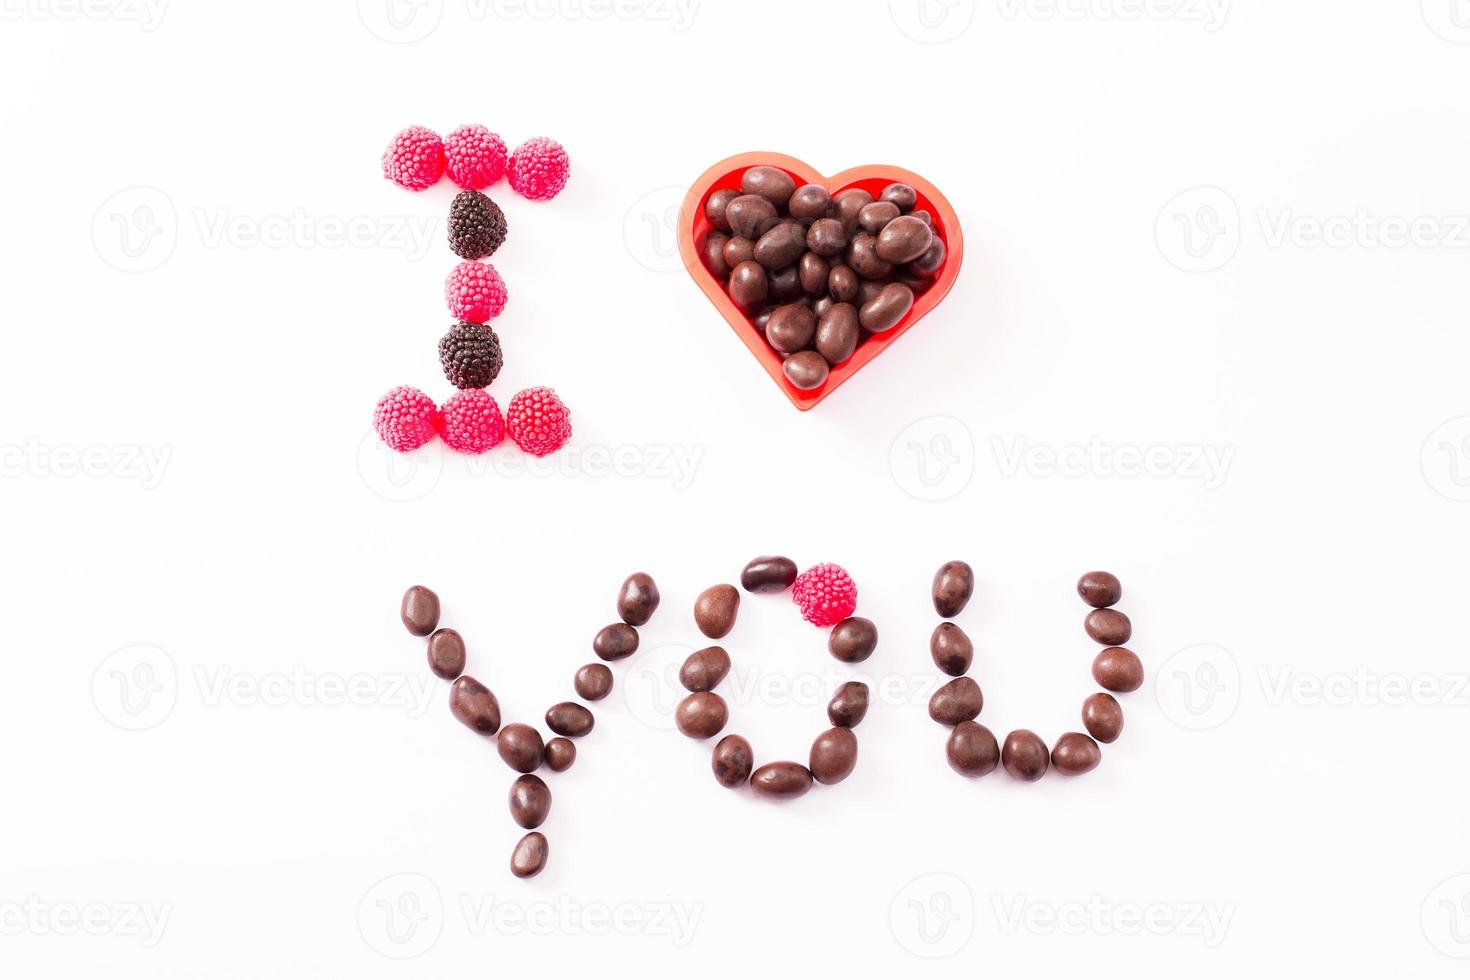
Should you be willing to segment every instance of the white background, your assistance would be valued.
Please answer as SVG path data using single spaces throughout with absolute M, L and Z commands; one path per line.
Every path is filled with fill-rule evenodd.
M 1464 3 L 956 0 L 805 4 L 769 2 L 561 6 L 430 0 L 391 24 L 383 0 L 340 5 L 4 1 L 0 38 L 5 356 L 0 361 L 7 642 L 0 711 L 7 779 L 0 814 L 0 973 L 30 977 L 423 977 L 598 968 L 645 974 L 1043 975 L 1125 962 L 1135 977 L 1236 977 L 1249 970 L 1411 977 L 1462 976 L 1470 949 L 1470 800 L 1465 774 L 1470 448 L 1467 321 L 1470 15 Z M 887 161 L 927 175 L 966 221 L 965 268 L 945 305 L 812 414 L 795 413 L 677 265 L 672 214 L 683 188 L 716 159 L 754 148 L 787 151 L 823 171 Z M 701 747 L 664 728 L 694 594 L 771 551 L 848 566 L 884 641 L 864 672 L 896 691 L 862 724 L 856 775 L 785 807 L 720 790 Z M 394 464 L 369 438 L 372 403 L 395 383 L 448 395 L 436 362 L 449 183 L 415 196 L 380 179 L 377 157 L 398 128 L 474 121 L 516 142 L 544 133 L 568 146 L 575 170 L 563 196 L 537 206 L 496 187 L 512 232 L 494 261 L 509 285 L 499 401 L 530 384 L 552 384 L 573 409 L 576 439 L 550 469 L 529 470 L 509 443 L 479 462 L 433 450 Z M 1094 774 L 1021 786 L 1000 773 L 971 784 L 946 768 L 943 731 L 926 719 L 930 575 L 952 556 L 975 564 L 979 594 L 965 614 L 992 729 L 1074 730 L 1093 652 L 1072 583 L 1091 566 L 1118 572 L 1151 682 L 1123 700 L 1128 727 Z M 665 601 L 569 774 L 552 776 L 551 865 L 529 883 L 509 876 L 508 769 L 451 717 L 396 609 L 407 584 L 430 584 L 510 718 L 534 721 L 569 689 L 624 575 L 640 567 L 657 576 Z M 847 678 L 784 598 L 749 599 L 727 644 L 738 664 L 732 723 L 765 759 L 804 756 L 831 686 Z

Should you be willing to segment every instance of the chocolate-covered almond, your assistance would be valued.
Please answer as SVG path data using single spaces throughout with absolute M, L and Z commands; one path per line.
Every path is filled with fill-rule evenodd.
M 729 236 L 719 232 L 712 232 L 706 238 L 700 251 L 706 268 L 715 278 L 723 282 L 729 275 L 730 267 L 724 256 L 724 250 L 729 240 Z
M 679 673 L 680 683 L 691 692 L 711 691 L 724 679 L 731 667 L 731 660 L 727 652 L 721 646 L 710 646 L 694 652 L 682 664 Z
M 935 722 L 952 727 L 962 721 L 972 720 L 979 715 L 983 707 L 983 696 L 979 685 L 970 677 L 959 677 L 940 687 L 931 697 L 929 704 L 929 715 Z
M 793 353 L 809 346 L 816 330 L 816 318 L 811 310 L 801 304 L 787 304 L 773 310 L 765 328 L 766 339 L 774 349 L 781 353 Z
M 837 263 L 832 266 L 828 279 L 828 287 L 832 298 L 838 302 L 849 303 L 858 297 L 862 280 L 852 269 L 844 264 Z
M 812 223 L 807 231 L 806 246 L 820 257 L 830 258 L 840 255 L 847 245 L 847 232 L 842 222 L 834 218 L 820 218 Z
M 754 593 L 776 593 L 789 589 L 799 575 L 795 562 L 785 556 L 760 556 L 747 563 L 741 574 L 741 585 L 746 591 Z
M 639 636 L 636 629 L 623 622 L 608 625 L 598 632 L 594 638 L 592 646 L 594 653 L 604 661 L 617 661 L 632 655 L 639 647 Z
M 1118 646 L 1111 646 L 1099 652 L 1092 665 L 1092 674 L 1097 683 L 1109 691 L 1124 693 L 1134 691 L 1141 687 L 1144 679 L 1144 670 L 1140 658 L 1131 650 Z
M 530 774 L 520 775 L 513 783 L 509 795 L 509 807 L 513 819 L 521 828 L 534 829 L 542 825 L 549 815 L 552 800 L 549 788 L 540 777 Z
M 546 711 L 545 720 L 548 728 L 556 734 L 573 738 L 585 736 L 593 729 L 595 720 L 591 711 L 583 705 L 568 701 L 554 705 Z
M 547 741 L 544 748 L 545 765 L 554 772 L 564 772 L 575 762 L 576 754 L 575 744 L 565 737 L 556 737 Z
M 973 594 L 975 580 L 972 567 L 964 561 L 955 560 L 944 563 L 936 573 L 933 580 L 931 594 L 936 612 L 942 617 L 948 619 L 957 616 L 967 605 Z
M 483 684 L 471 676 L 462 674 L 451 687 L 450 706 L 452 714 L 470 729 L 482 735 L 493 735 L 500 727 L 501 717 L 498 702 L 494 694 Z
M 415 585 L 406 590 L 401 602 L 401 620 L 410 633 L 416 636 L 428 636 L 436 629 L 440 615 L 440 604 L 437 595 L 426 587 Z
M 1078 732 L 1068 732 L 1059 737 L 1051 753 L 1051 765 L 1060 773 L 1067 775 L 1080 775 L 1097 767 L 1101 758 L 1099 746 L 1092 738 Z
M 951 768 L 962 775 L 973 778 L 985 775 L 996 769 L 1000 761 L 1000 749 L 997 739 L 989 729 L 973 720 L 959 722 L 952 731 L 946 745 L 946 756 Z
M 598 701 L 604 698 L 611 692 L 613 685 L 613 676 L 611 671 L 606 665 L 598 663 L 590 663 L 579 668 L 574 677 L 574 688 L 578 696 L 588 701 Z
M 743 311 L 752 312 L 768 298 L 770 285 L 766 271 L 760 264 L 752 260 L 745 260 L 733 266 L 730 276 L 728 291 L 731 298 Z
M 806 184 L 797 188 L 789 198 L 787 207 L 790 216 L 807 224 L 826 217 L 832 213 L 833 205 L 829 192 L 819 184 Z
M 752 194 L 743 194 L 729 201 L 725 213 L 731 232 L 735 235 L 755 242 L 778 221 L 777 208 L 772 202 L 761 196 Z
M 768 270 L 780 270 L 796 262 L 806 251 L 806 228 L 796 222 L 783 222 L 774 226 L 756 241 L 753 257 L 760 264 Z
M 796 189 L 795 180 L 783 170 L 770 166 L 756 166 L 748 169 L 742 176 L 741 187 L 743 193 L 759 195 L 767 200 L 778 209 L 785 209 Z
M 1120 705 L 1112 695 L 1102 692 L 1096 692 L 1084 700 L 1082 710 L 1082 718 L 1084 726 L 1092 737 L 1099 742 L 1110 743 L 1118 738 L 1123 728 L 1124 718 Z
M 819 325 L 821 319 L 834 304 L 829 292 L 825 292 L 811 303 L 811 309 L 818 319 Z
M 906 268 L 911 274 L 921 277 L 929 277 L 937 274 L 943 265 L 948 251 L 943 241 L 937 235 L 933 235 L 925 252 L 917 258 L 909 262 Z
M 712 639 L 720 639 L 727 635 L 734 626 L 740 602 L 739 592 L 732 585 L 720 584 L 706 589 L 697 597 L 694 607 L 694 617 L 697 625 L 703 634 Z
M 769 273 L 769 294 L 768 299 L 773 303 L 782 304 L 802 298 L 799 276 L 797 266 L 794 264 L 785 268 L 779 269 Z
M 854 616 L 841 621 L 832 628 L 828 642 L 829 653 L 836 659 L 845 663 L 857 663 L 867 660 L 875 651 L 878 641 L 878 632 L 876 626 L 870 619 Z
M 909 216 L 899 216 L 886 223 L 878 234 L 876 249 L 879 258 L 897 265 L 912 262 L 923 256 L 930 246 L 933 236 L 930 227 L 920 219 Z
M 726 218 L 726 209 L 730 201 L 739 195 L 738 191 L 729 188 L 713 191 L 705 201 L 705 215 L 715 230 L 728 234 L 731 228 Z
M 863 207 L 858 216 L 858 226 L 870 234 L 876 235 L 892 221 L 898 217 L 900 212 L 897 206 L 891 202 L 883 201 L 875 201 Z
M 497 751 L 504 762 L 517 772 L 530 773 L 539 768 L 544 760 L 544 746 L 541 735 L 531 726 L 519 723 L 513 723 L 505 726 L 500 732 L 497 739 Z
M 1006 771 L 1015 778 L 1028 782 L 1040 779 L 1047 772 L 1050 754 L 1044 741 L 1031 730 L 1022 729 L 1013 731 L 1007 735 L 1001 750 L 1001 762 Z
M 778 800 L 786 800 L 798 798 L 810 790 L 813 780 L 810 770 L 798 763 L 787 761 L 779 761 L 766 764 L 755 770 L 750 779 L 751 787 L 757 795 L 767 799 Z
M 834 218 L 842 224 L 848 235 L 851 235 L 858 222 L 858 217 L 863 207 L 873 202 L 874 198 L 870 192 L 859 188 L 851 188 L 834 195 Z
M 830 268 L 828 262 L 819 255 L 809 251 L 801 256 L 798 265 L 798 276 L 803 292 L 810 296 L 819 297 L 825 296 Z
M 893 265 L 879 258 L 876 252 L 876 236 L 866 232 L 860 232 L 850 238 L 843 262 L 865 280 L 886 280 L 893 272 Z
M 712 754 L 712 770 L 718 783 L 727 788 L 737 788 L 745 784 L 751 774 L 753 766 L 753 753 L 749 742 L 741 736 L 732 734 L 725 737 L 717 744 Z
M 547 838 L 541 832 L 531 832 L 524 836 L 517 844 L 513 851 L 510 863 L 512 873 L 519 878 L 531 878 L 544 869 L 549 854 Z
M 812 390 L 821 386 L 828 379 L 830 368 L 826 360 L 814 350 L 804 350 L 791 355 L 783 361 L 783 373 L 793 386 L 802 390 Z
M 1081 576 L 1077 584 L 1078 594 L 1087 604 L 1096 608 L 1106 608 L 1114 605 L 1121 599 L 1122 593 L 1121 583 L 1114 574 L 1104 571 L 1090 571 Z
M 723 698 L 711 692 L 697 692 L 688 695 L 679 702 L 675 712 L 675 725 L 681 733 L 691 738 L 702 740 L 713 736 L 722 730 L 728 720 L 728 708 Z
M 858 742 L 852 731 L 845 727 L 833 727 L 817 736 L 810 749 L 808 768 L 816 781 L 825 785 L 840 783 L 854 770 L 857 760 Z
M 875 333 L 887 331 L 897 325 L 913 306 L 914 295 L 911 289 L 902 283 L 892 282 L 883 286 L 876 296 L 864 303 L 859 310 L 859 320 L 863 328 Z
M 430 636 L 427 645 L 427 658 L 431 670 L 436 676 L 452 681 L 462 673 L 466 662 L 466 647 L 461 635 L 455 630 L 448 628 L 436 629 Z
M 741 263 L 754 260 L 754 242 L 749 239 L 738 236 L 727 237 L 722 246 L 722 257 L 727 268 L 726 275 Z
M 626 578 L 619 592 L 617 602 L 617 611 L 624 623 L 634 627 L 644 626 L 651 618 L 658 606 L 661 598 L 658 588 L 652 577 L 642 572 L 637 572 Z
M 1111 646 L 1116 646 L 1127 642 L 1131 637 L 1131 623 L 1128 617 L 1120 611 L 1112 608 L 1099 608 L 1089 613 L 1084 620 L 1084 628 L 1088 635 L 1097 642 Z
M 833 726 L 853 728 L 860 724 L 865 717 L 869 707 L 870 693 L 868 685 L 860 681 L 848 681 L 838 687 L 827 707 L 828 719 Z
M 970 668 L 973 658 L 973 643 L 959 626 L 951 622 L 941 622 L 933 631 L 930 642 L 931 656 L 935 664 L 946 674 L 957 677 L 965 674 Z
M 857 308 L 846 302 L 833 304 L 820 314 L 814 337 L 815 350 L 833 367 L 846 361 L 854 354 L 860 338 L 860 326 Z
M 911 211 L 917 204 L 917 192 L 912 186 L 905 183 L 895 182 L 884 188 L 879 197 L 880 200 L 893 203 L 904 213 Z

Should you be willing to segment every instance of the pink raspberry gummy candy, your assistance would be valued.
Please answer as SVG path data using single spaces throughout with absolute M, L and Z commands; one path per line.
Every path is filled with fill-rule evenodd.
M 507 150 L 502 138 L 481 124 L 463 125 L 450 133 L 443 141 L 448 174 L 454 183 L 465 189 L 481 190 L 500 180 L 507 167 Z
M 383 176 L 399 185 L 414 190 L 423 190 L 435 184 L 444 173 L 446 165 L 444 144 L 436 133 L 422 126 L 411 126 L 397 134 L 382 156 Z
M 523 450 L 537 457 L 542 457 L 561 448 L 571 436 L 570 413 L 551 388 L 535 387 L 520 392 L 513 397 L 506 410 L 506 428 L 513 441 Z
M 469 389 L 460 391 L 448 399 L 442 407 L 440 428 L 445 442 L 452 448 L 461 452 L 473 454 L 482 453 L 503 441 L 505 427 L 500 410 L 494 398 L 483 389 Z
M 856 607 L 857 589 L 849 574 L 839 566 L 829 563 L 823 563 L 812 567 L 798 577 L 793 585 L 792 596 L 807 621 L 815 625 L 825 627 L 832 626 L 852 615 Z
M 511 155 L 508 169 L 510 185 L 518 193 L 530 200 L 544 201 L 553 198 L 564 188 L 569 176 L 569 158 L 563 147 L 555 141 L 542 137 L 537 137 L 520 144 Z
M 455 319 L 466 322 L 483 324 L 502 313 L 508 297 L 503 280 L 491 264 L 474 261 L 459 263 L 449 274 L 445 281 L 444 294 L 449 311 Z
M 375 408 L 373 422 L 375 430 L 385 444 L 400 452 L 409 452 L 419 448 L 431 440 L 434 436 L 438 412 L 432 400 L 420 390 L 407 386 L 400 386 L 392 389 L 379 400 Z

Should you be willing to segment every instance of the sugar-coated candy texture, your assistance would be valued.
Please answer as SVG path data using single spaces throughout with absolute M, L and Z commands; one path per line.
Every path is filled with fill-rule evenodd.
M 508 170 L 511 187 L 518 193 L 530 200 L 549 200 L 558 194 L 567 183 L 570 171 L 569 158 L 564 148 L 555 141 L 542 137 L 536 137 L 523 143 L 511 154 Z
M 379 400 L 375 408 L 373 421 L 374 429 L 385 444 L 396 451 L 407 452 L 420 448 L 432 439 L 435 431 L 438 411 L 432 400 L 423 392 L 408 386 L 400 386 L 392 389 Z
M 508 295 L 503 279 L 491 264 L 475 261 L 465 261 L 456 266 L 446 277 L 444 291 L 445 298 L 450 314 L 458 321 L 482 324 L 499 315 L 504 310 Z
M 458 392 L 446 401 L 441 412 L 441 427 L 444 440 L 452 449 L 469 454 L 482 453 L 500 443 L 504 435 L 504 424 L 500 410 L 493 397 L 482 389 L 467 389 Z
M 500 180 L 506 170 L 508 159 L 507 149 L 501 137 L 480 124 L 469 124 L 456 128 L 443 139 L 447 173 L 456 184 L 465 189 L 480 190 Z
M 508 226 L 504 213 L 494 201 L 478 191 L 466 190 L 456 195 L 451 205 L 448 221 L 448 239 L 451 249 L 462 258 L 472 260 L 491 256 L 504 242 L 508 233 Z
M 438 341 L 440 361 L 446 378 L 456 387 L 462 389 L 485 388 L 495 380 L 503 366 L 503 356 L 498 336 L 490 325 L 460 322 Z
M 857 589 L 849 574 L 839 566 L 829 563 L 823 563 L 812 567 L 798 577 L 793 585 L 792 595 L 806 621 L 818 626 L 829 627 L 852 615 L 856 607 Z
M 411 126 L 396 135 L 382 156 L 382 170 L 385 178 L 408 189 L 423 190 L 435 184 L 445 172 L 446 164 L 444 143 L 436 133 L 422 126 Z
M 515 443 L 523 450 L 535 456 L 543 456 L 562 448 L 571 436 L 570 413 L 551 388 L 535 387 L 520 392 L 514 396 L 508 407 L 506 415 L 507 430 Z

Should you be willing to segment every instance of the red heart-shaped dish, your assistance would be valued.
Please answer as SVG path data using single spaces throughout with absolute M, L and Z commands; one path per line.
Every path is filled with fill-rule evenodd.
M 711 167 L 695 182 L 684 199 L 679 218 L 679 245 L 682 259 L 691 276 L 798 410 L 809 410 L 874 359 L 941 302 L 957 277 L 963 255 L 963 239 L 958 219 L 948 201 L 929 182 L 908 171 L 888 165 L 865 165 L 826 178 L 801 161 L 779 153 L 755 152 L 735 155 Z M 793 385 L 782 370 L 783 356 L 770 346 L 759 326 L 739 308 L 701 259 L 707 237 L 714 230 L 705 213 L 705 203 L 711 193 L 725 189 L 739 190 L 744 172 L 754 166 L 771 166 L 787 172 L 798 184 L 818 184 L 833 195 L 850 188 L 862 188 L 876 196 L 889 184 L 897 182 L 913 186 L 918 198 L 915 208 L 928 210 L 934 232 L 945 244 L 945 259 L 929 287 L 917 295 L 911 308 L 895 326 L 883 332 L 864 336 L 851 358 L 831 368 L 825 383 L 806 391 Z

